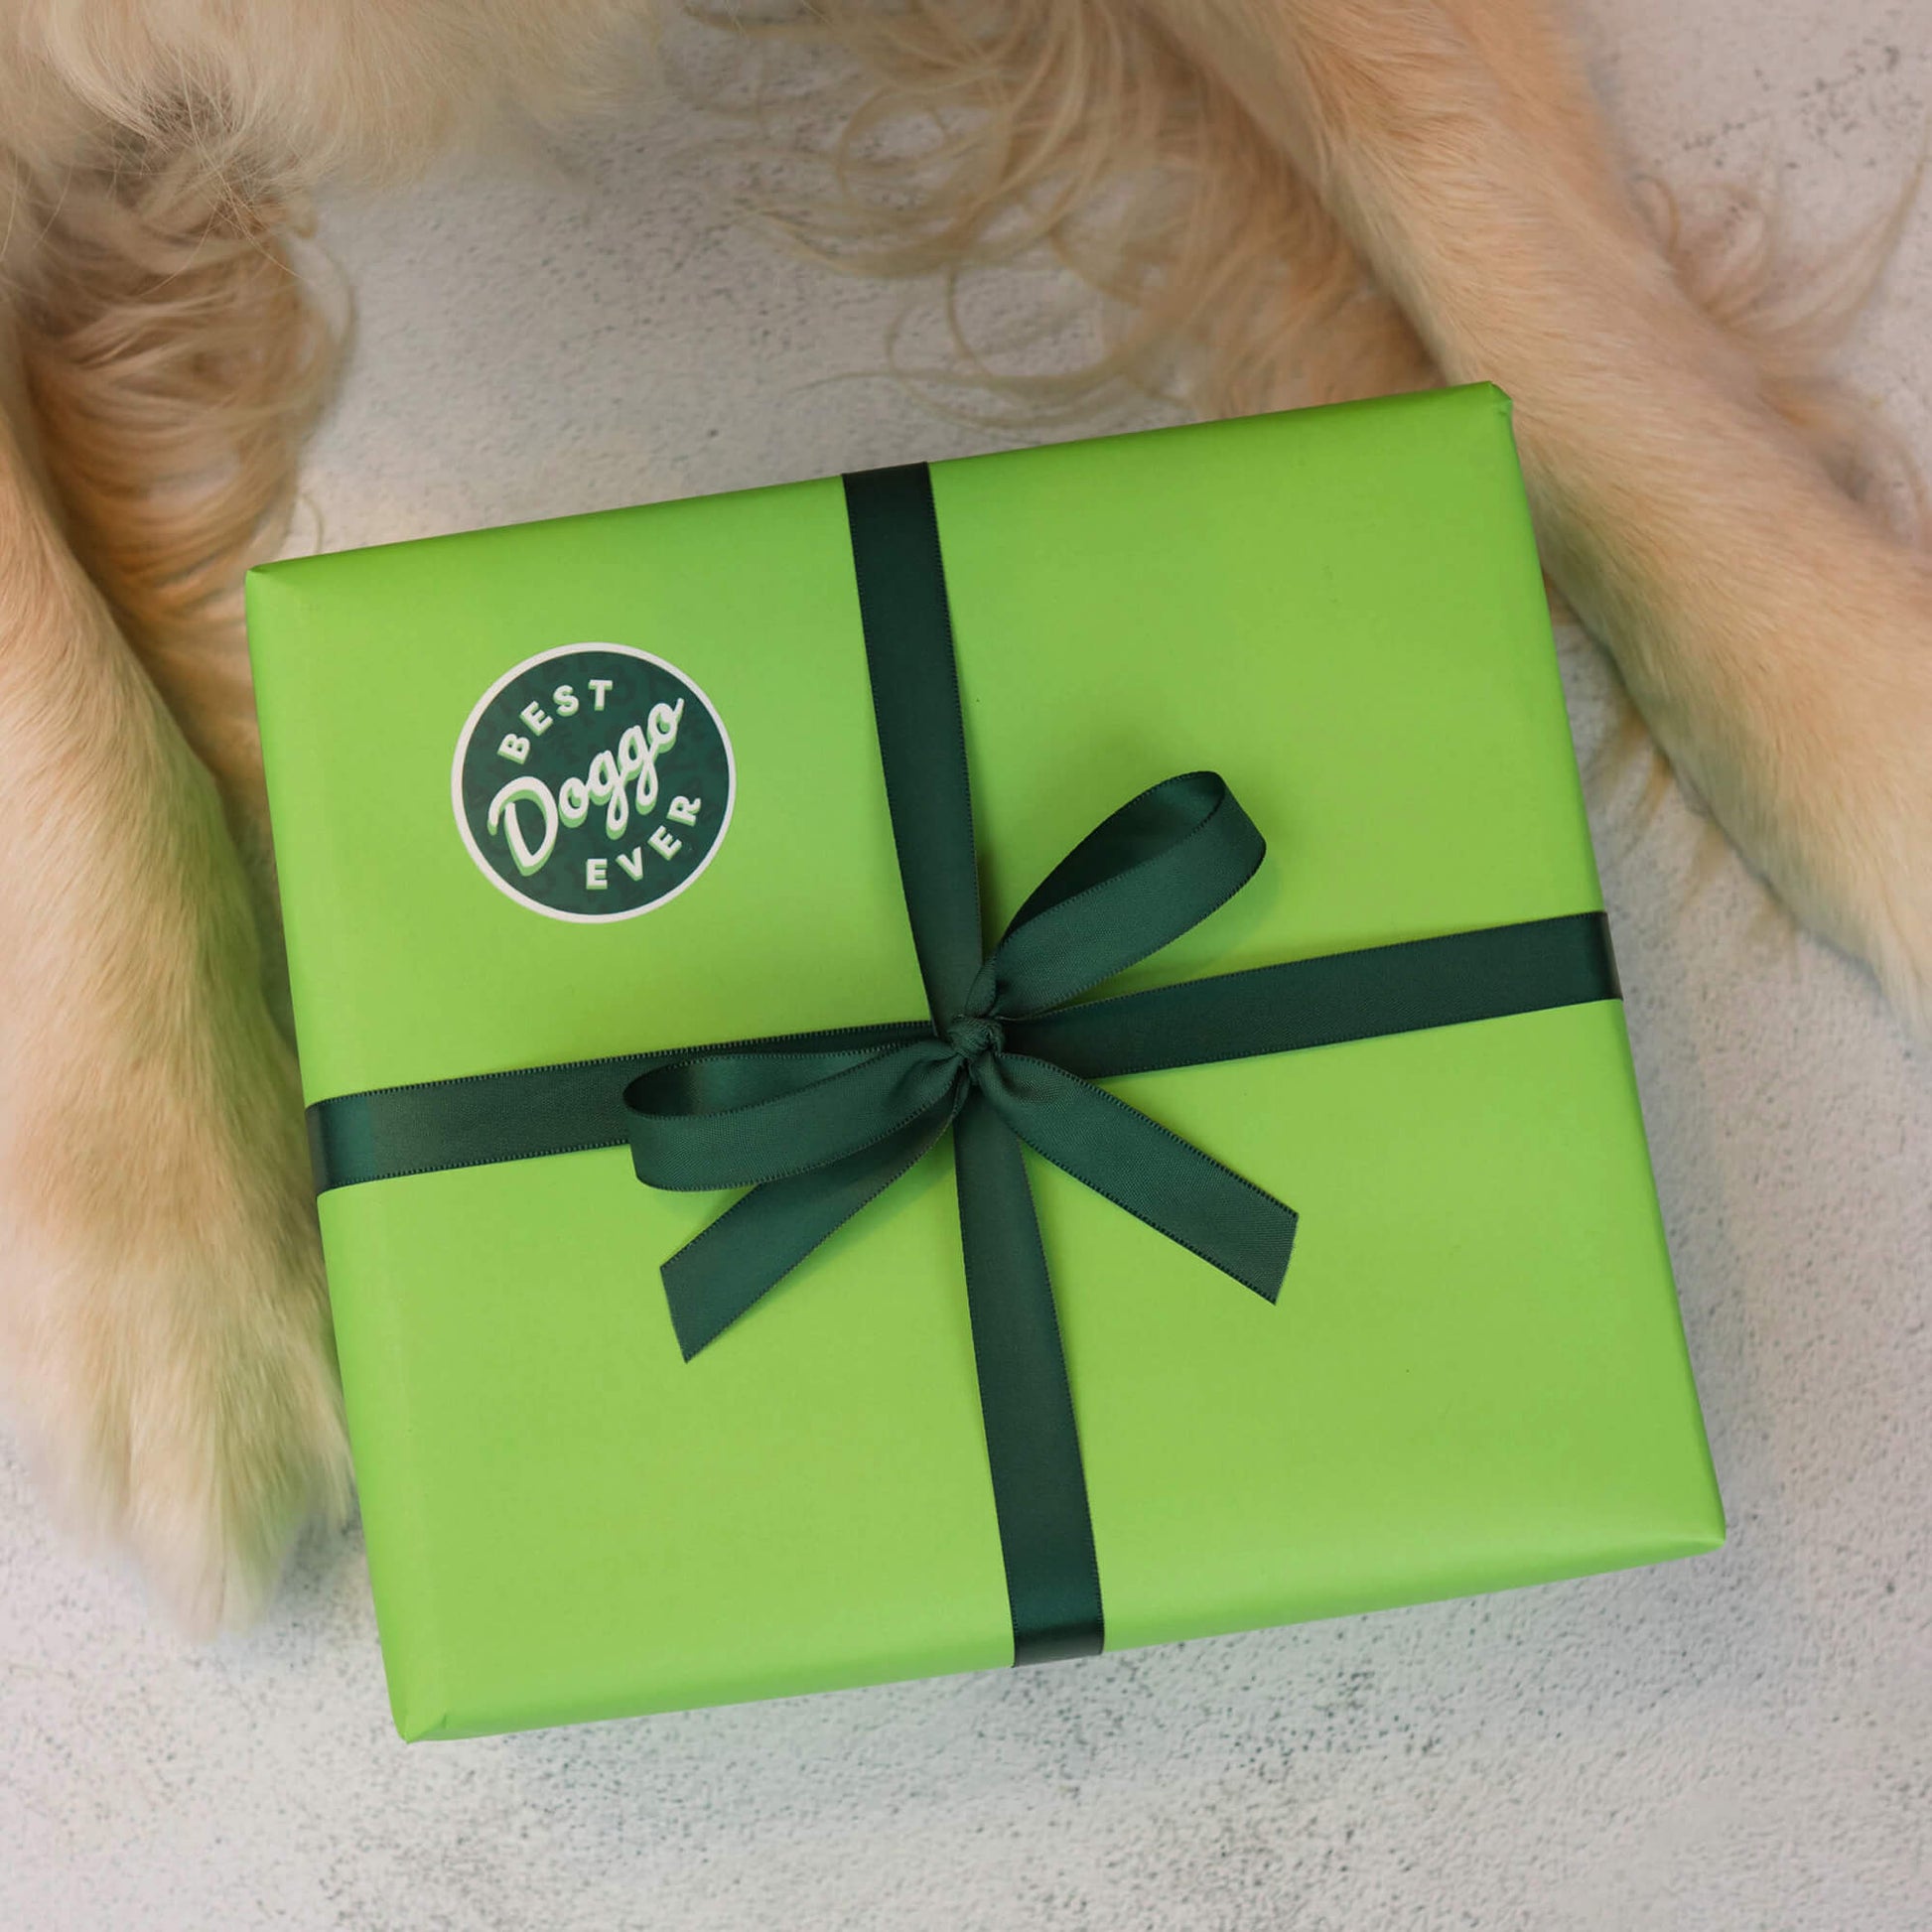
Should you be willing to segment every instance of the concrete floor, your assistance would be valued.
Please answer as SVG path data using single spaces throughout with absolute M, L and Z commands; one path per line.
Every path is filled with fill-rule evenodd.
M 243 1928 L 935 1928 L 935 1932 L 1170 1928 L 1808 1928 L 1915 1932 L 1932 1923 L 1932 1564 L 1927 1563 L 1932 1364 L 1932 1052 L 1909 1041 L 1858 970 L 1785 932 L 1733 860 L 1700 864 L 1701 829 L 1674 797 L 1648 818 L 1630 784 L 1599 788 L 1596 827 L 1686 1317 L 1732 1526 L 1725 1554 L 1659 1571 L 1072 1665 L 524 1737 L 404 1749 L 389 1730 L 359 1541 L 317 1537 L 256 1634 L 197 1650 L 157 1627 L 127 1580 L 86 1566 L 50 1531 L 16 1460 L 0 1458 L 0 1927 L 243 1932 Z M 360 359 L 311 469 L 325 542 L 339 546 L 991 446 L 871 374 L 898 294 L 794 266 L 729 221 L 687 113 L 576 147 L 579 181 L 538 184 L 475 170 L 394 207 L 336 208 L 327 235 L 361 293 Z M 1932 15 L 1914 0 L 1596 0 L 1588 28 L 1601 79 L 1639 162 L 1687 185 L 1728 172 L 1778 180 L 1801 235 L 1840 236 L 1884 207 L 1920 150 L 1932 77 Z M 1850 365 L 1932 463 L 1932 204 L 1917 214 Z M 1594 746 L 1612 714 L 1603 669 L 1574 636 L 1564 643 L 1580 747 Z M 992 300 L 1019 317 L 1047 292 L 1020 277 Z

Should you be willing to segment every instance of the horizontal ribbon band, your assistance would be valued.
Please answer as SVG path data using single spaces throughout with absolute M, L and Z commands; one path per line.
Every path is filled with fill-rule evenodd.
M 1590 911 L 1328 954 L 1083 1003 L 1006 1028 L 1008 1045 L 1091 1080 L 1299 1050 L 1615 999 L 1619 991 L 1604 914 Z M 627 1145 L 624 1088 L 637 1076 L 703 1048 L 680 1047 L 374 1089 L 317 1101 L 307 1109 L 317 1191 L 427 1173 Z M 930 1022 L 918 1020 L 729 1042 L 730 1050 L 871 1050 L 932 1036 Z
M 919 465 L 847 478 L 848 519 L 888 809 L 929 1016 L 921 1020 L 755 1038 L 394 1087 L 328 1098 L 308 1110 L 319 1189 L 628 1143 L 637 1178 L 661 1189 L 749 1189 L 660 1270 L 675 1332 L 687 1360 L 709 1346 L 802 1260 L 950 1133 L 986 1450 L 1018 1662 L 1098 1652 L 1105 1622 L 1079 1445 L 1051 1287 L 1021 1148 L 1024 1144 L 1270 1303 L 1278 1294 L 1297 1230 L 1294 1210 L 1096 1084 L 1096 1079 L 1288 1051 L 1610 999 L 1618 993 L 1603 915 L 1591 911 L 1304 959 L 1094 1001 L 1082 996 L 1192 928 L 1243 888 L 1264 860 L 1264 840 L 1218 775 L 1193 771 L 1150 787 L 1083 838 L 1025 902 L 990 955 L 983 950 L 969 780 L 944 574 L 928 473 Z

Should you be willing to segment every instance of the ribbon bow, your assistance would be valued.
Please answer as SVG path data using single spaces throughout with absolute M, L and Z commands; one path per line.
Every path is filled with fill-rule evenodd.
M 1049 1018 L 1085 991 L 1160 949 L 1207 916 L 1251 879 L 1266 851 L 1260 834 L 1217 774 L 1175 776 L 1138 796 L 1083 839 L 1027 900 L 954 1009 L 936 1005 L 931 1028 L 874 1047 L 770 1043 L 752 1051 L 713 1050 L 661 1066 L 632 1080 L 624 1094 L 635 1173 L 649 1185 L 682 1190 L 753 1189 L 662 1268 L 674 1325 L 687 1360 L 697 1354 L 807 1254 L 925 1154 L 970 1107 L 991 1115 L 982 1133 L 1011 1132 L 1048 1160 L 1272 1303 L 1278 1294 L 1296 1231 L 1295 1212 L 1116 1097 L 1053 1062 Z

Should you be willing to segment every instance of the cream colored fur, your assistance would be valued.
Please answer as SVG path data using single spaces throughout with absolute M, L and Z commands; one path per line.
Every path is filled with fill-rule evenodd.
M 0 797 L 13 855 L 0 870 L 0 1370 L 23 1428 L 72 1514 L 132 1548 L 175 1608 L 202 1628 L 247 1614 L 305 1514 L 342 1507 L 345 1468 L 294 1081 L 241 857 L 259 844 L 259 783 L 234 597 L 241 567 L 276 541 L 334 347 L 283 251 L 321 181 L 402 182 L 448 144 L 589 107 L 640 28 L 643 0 L 14 0 L 0 44 Z M 1925 564 L 1853 501 L 1864 451 L 1812 359 L 1830 304 L 1785 305 L 1768 266 L 1672 247 L 1633 207 L 1557 28 L 1534 0 L 839 0 L 784 31 L 837 45 L 861 80 L 841 212 L 813 232 L 869 267 L 904 272 L 1053 243 L 1111 300 L 1115 337 L 1101 375 L 1176 382 L 1205 409 L 1250 408 L 1482 376 L 1509 389 L 1550 572 L 1614 657 L 1657 739 L 1748 858 L 1806 920 L 1869 963 L 1914 1020 L 1932 1018 L 1932 590 Z M 869 135 L 929 114 L 939 146 L 868 166 Z

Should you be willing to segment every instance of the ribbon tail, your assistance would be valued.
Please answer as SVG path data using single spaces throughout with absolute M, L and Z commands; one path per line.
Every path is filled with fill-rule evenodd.
M 1099 1654 L 1104 1646 L 1103 1610 L 1083 1467 L 1056 1311 L 1020 1144 L 981 1094 L 973 1093 L 953 1125 L 961 1233 L 980 1399 L 1014 1631 L 1016 1664 Z
M 1298 1226 L 1294 1210 L 1123 1101 L 1045 1061 L 1008 1052 L 989 1062 L 980 1075 L 984 1093 L 1014 1133 L 1052 1163 L 1268 1301 L 1277 1300 Z
M 834 1232 L 907 1172 L 933 1146 L 945 1129 L 950 1109 L 942 1103 L 885 1138 L 832 1165 L 754 1187 L 662 1265 L 661 1276 L 675 1332 L 685 1360 L 691 1360 L 736 1321 Z

